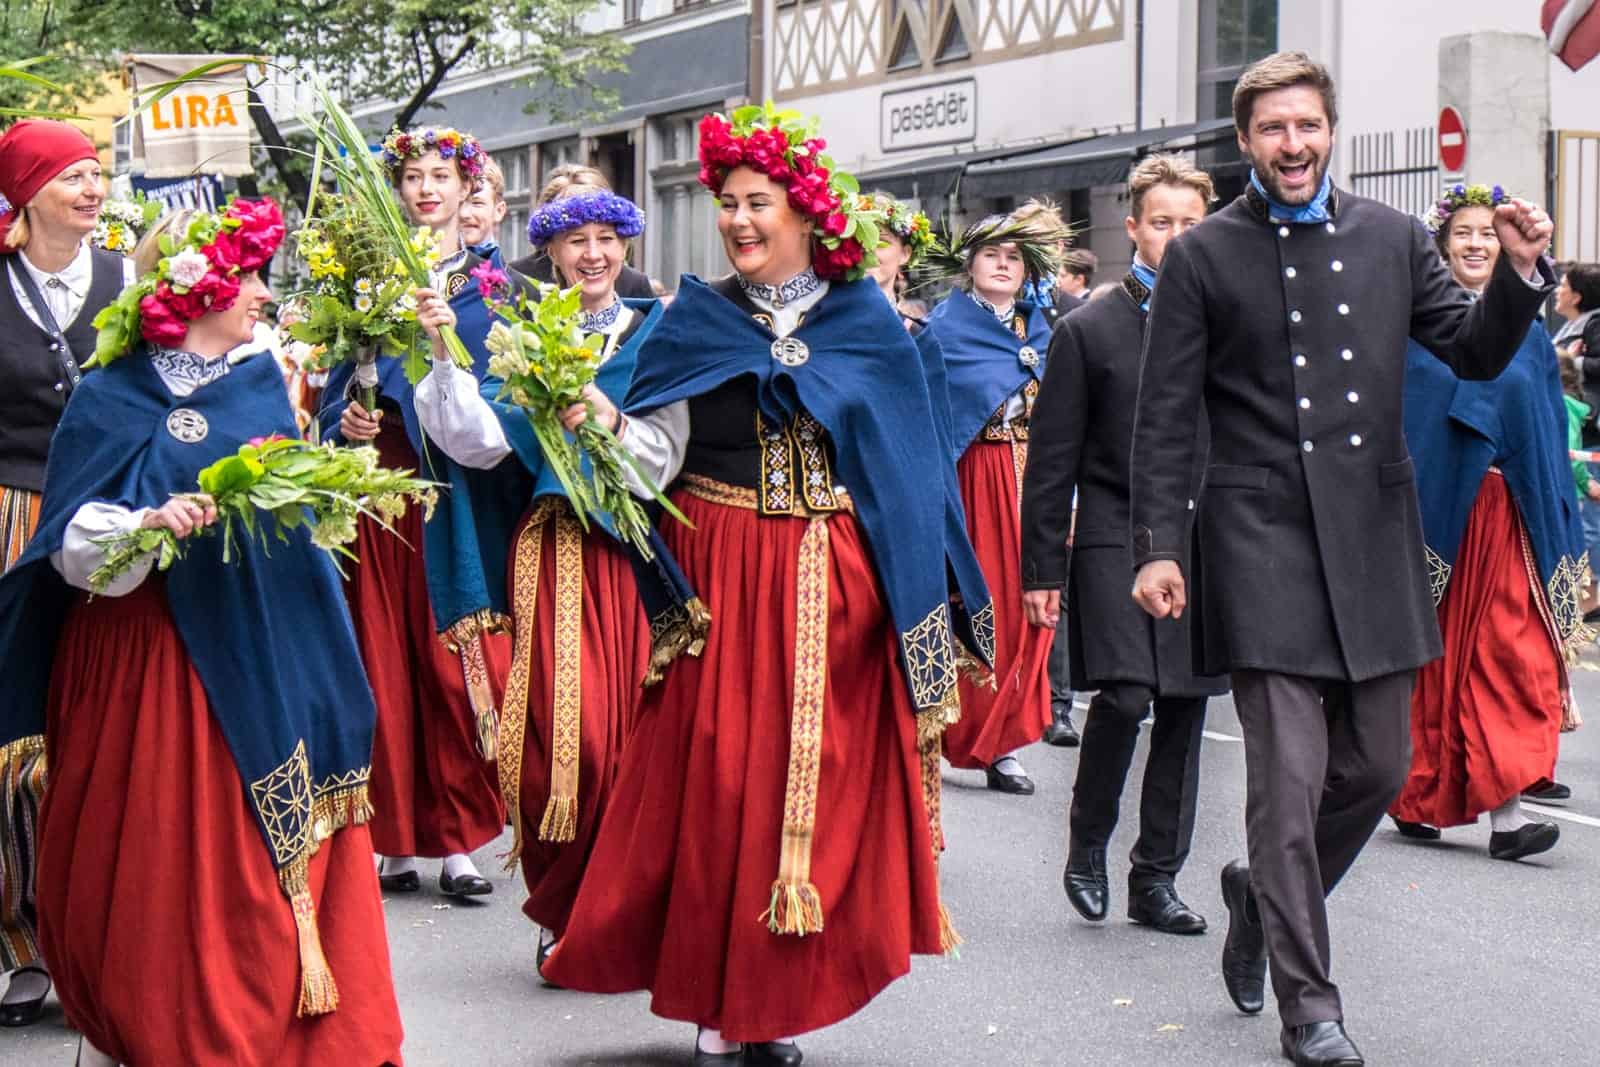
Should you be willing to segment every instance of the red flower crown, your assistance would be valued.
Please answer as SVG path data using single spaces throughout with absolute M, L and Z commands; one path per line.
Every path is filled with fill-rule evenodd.
M 796 112 L 776 110 L 770 102 L 763 107 L 753 105 L 735 110 L 731 118 L 715 113 L 705 115 L 699 123 L 699 182 L 719 197 L 729 172 L 745 165 L 786 187 L 789 204 L 813 224 L 813 268 L 822 279 L 856 280 L 877 262 L 878 228 L 884 221 L 883 213 L 861 205 L 858 182 L 823 153 L 827 143 L 816 135 L 815 127 Z

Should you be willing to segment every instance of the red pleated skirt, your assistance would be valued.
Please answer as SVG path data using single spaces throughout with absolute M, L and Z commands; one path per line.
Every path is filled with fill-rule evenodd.
M 297 1018 L 300 972 L 295 919 L 245 797 L 245 787 L 166 605 L 163 583 L 153 578 L 127 596 L 82 602 L 72 610 L 57 645 L 47 726 L 51 778 L 41 814 L 39 862 L 39 939 L 69 1023 L 99 1049 L 128 1066 L 226 1064 L 242 1067 L 365 1067 L 400 1062 L 402 1030 L 390 972 L 383 911 L 366 827 L 350 825 L 325 841 L 309 863 L 309 886 L 316 908 L 321 944 L 341 997 L 336 1012 Z
M 1011 679 L 1027 644 L 1028 624 L 1022 610 L 1019 473 L 1025 460 L 1025 445 L 1018 445 L 1020 455 L 1014 456 L 1011 442 L 979 441 L 970 446 L 957 465 L 958 483 L 965 507 L 969 534 L 993 603 L 995 619 L 995 679 Z M 960 721 L 948 727 L 944 735 L 944 754 L 953 767 L 979 770 L 1012 751 L 1039 741 L 1051 720 L 1048 678 L 1040 674 L 1020 690 L 1003 684 L 993 688 L 972 681 L 963 674 L 960 684 Z
M 650 633 L 628 559 L 605 533 L 579 534 L 569 507 L 561 506 L 562 524 L 581 539 L 581 607 L 562 603 L 558 612 L 558 523 L 554 518 L 541 523 L 534 609 L 529 619 L 519 608 L 515 622 L 520 639 L 525 626 L 530 629 L 528 691 L 518 802 L 523 830 L 520 866 L 530 896 L 522 908 L 530 919 L 559 936 L 565 928 L 620 771 L 624 745 L 634 726 L 650 654 Z M 574 631 L 580 633 L 576 653 L 579 671 L 579 765 L 575 838 L 561 842 L 540 840 L 539 831 L 551 794 L 556 705 L 567 688 L 557 669 L 557 637 Z M 521 565 L 515 553 L 509 579 L 511 604 L 519 606 L 527 595 L 536 568 Z M 520 546 L 533 511 L 519 527 L 512 544 Z
M 645 695 L 611 804 L 561 946 L 546 967 L 552 980 L 569 989 L 608 993 L 649 989 L 655 1014 L 719 1029 L 729 1040 L 758 1042 L 819 1029 L 848 1017 L 909 968 L 911 954 L 941 951 L 937 873 L 922 790 L 914 713 L 899 665 L 897 640 L 860 527 L 848 513 L 829 517 L 826 678 L 811 876 L 820 894 L 825 926 L 822 932 L 803 937 L 771 933 L 764 918 L 779 869 L 796 658 L 797 562 L 808 519 L 760 517 L 754 510 L 710 502 L 680 491 L 674 499 L 697 528 L 667 522 L 665 538 L 713 616 L 704 654 L 679 659 Z
M 1497 808 L 1540 779 L 1552 776 L 1557 756 L 1565 685 L 1565 668 L 1520 517 L 1501 473 L 1492 470 L 1485 478 L 1470 514 L 1447 590 L 1438 611 L 1445 655 L 1423 667 L 1418 674 L 1411 705 L 1412 767 L 1403 789 L 1390 812 L 1398 818 L 1443 827 L 1474 823 L 1480 814 Z
M 374 812 L 369 827 L 374 847 L 382 855 L 435 857 L 471 852 L 498 837 L 506 821 L 493 763 L 483 760 L 460 659 L 439 639 L 427 589 L 423 557 L 423 515 L 414 506 L 387 531 L 365 515 L 358 521 L 357 564 L 346 563 L 345 591 L 378 712 L 370 789 Z M 389 419 L 376 442 L 385 467 L 418 469 L 418 458 L 407 441 L 398 418 Z M 509 635 L 486 635 L 482 640 L 495 698 L 499 702 L 510 657 Z

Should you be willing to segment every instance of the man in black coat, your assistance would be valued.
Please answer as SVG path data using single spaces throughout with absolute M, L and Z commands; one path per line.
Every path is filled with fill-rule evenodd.
M 1239 145 L 1254 167 L 1248 193 L 1168 246 L 1148 327 L 1131 461 L 1135 597 L 1156 618 L 1181 615 L 1192 592 L 1201 621 L 1202 671 L 1229 672 L 1246 749 L 1249 866 L 1236 862 L 1222 872 L 1231 925 L 1223 956 L 1224 983 L 1242 1011 L 1260 1011 L 1267 954 L 1279 1003 L 1283 1054 L 1302 1065 L 1352 1065 L 1364 1062 L 1343 1029 L 1340 996 L 1332 980 L 1324 897 L 1348 870 L 1402 783 L 1409 764 L 1409 700 L 1415 669 L 1442 652 L 1424 559 L 1413 471 L 1402 433 L 1401 404 L 1406 339 L 1412 337 L 1466 378 L 1493 378 L 1513 357 L 1554 278 L 1541 257 L 1552 230 L 1547 215 L 1520 200 L 1497 208 L 1495 226 L 1503 251 L 1491 283 L 1476 303 L 1455 285 L 1419 222 L 1372 201 L 1334 190 L 1325 176 L 1337 111 L 1327 70 L 1300 53 L 1278 53 L 1248 68 L 1237 85 L 1233 102 Z M 1187 580 L 1181 559 L 1190 534 L 1189 481 L 1196 456 L 1194 419 L 1204 407 L 1212 436 L 1196 555 Z
M 1154 719 L 1141 799 L 1139 836 L 1130 858 L 1128 913 L 1131 920 L 1171 934 L 1200 934 L 1206 920 L 1183 903 L 1174 886 L 1192 840 L 1206 697 L 1226 691 L 1220 679 L 1193 676 L 1187 620 L 1152 620 L 1127 596 L 1129 459 L 1146 310 L 1166 244 L 1202 219 L 1214 194 L 1210 178 L 1180 156 L 1152 156 L 1140 162 L 1130 175 L 1128 233 L 1136 248 L 1134 266 L 1117 291 L 1067 316 L 1053 333 L 1045 379 L 1035 406 L 1022 503 L 1024 608 L 1032 624 L 1052 628 L 1059 622 L 1063 588 L 1066 584 L 1072 687 L 1097 690 L 1086 719 L 1071 808 L 1068 858 L 1064 879 L 1069 900 L 1082 917 L 1103 921 L 1110 903 L 1106 853 L 1143 718 L 1153 702 Z M 1074 490 L 1079 501 L 1076 533 L 1069 551 Z

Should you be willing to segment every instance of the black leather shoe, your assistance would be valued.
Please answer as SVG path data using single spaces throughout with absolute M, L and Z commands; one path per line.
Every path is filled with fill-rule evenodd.
M 557 989 L 561 988 L 558 984 L 552 981 L 545 973 L 547 961 L 559 943 L 558 941 L 548 942 L 544 940 L 541 932 L 536 951 L 536 968 L 544 985 L 550 988 Z
M 1086 920 L 1097 922 L 1104 920 L 1108 912 L 1109 892 L 1105 848 L 1091 847 L 1076 851 L 1070 851 L 1063 878 L 1066 893 L 1074 909 Z
M 991 765 L 985 768 L 988 789 L 1015 795 L 1034 795 L 1035 786 L 1031 779 L 1024 774 L 1018 775 L 1006 774 L 998 771 Z
M 1222 975 L 1229 997 L 1240 1011 L 1251 1015 L 1263 1011 L 1267 962 L 1263 930 L 1250 886 L 1249 868 L 1243 861 L 1235 860 L 1226 865 L 1221 874 L 1222 897 L 1229 911 L 1229 925 L 1222 956 Z
M 493 884 L 478 874 L 466 874 L 453 878 L 441 870 L 439 881 L 440 891 L 448 896 L 471 897 L 493 894 Z
M 1180 935 L 1202 935 L 1207 929 L 1206 920 L 1186 905 L 1178 896 L 1173 885 L 1167 882 L 1156 882 L 1136 889 L 1130 884 L 1129 895 L 1128 918 L 1135 923 L 1148 926 L 1162 932 Z
M 1412 822 L 1391 816 L 1391 819 L 1400 835 L 1410 839 L 1425 841 L 1436 841 L 1441 839 L 1441 833 L 1439 829 L 1424 823 Z
M 1324 1021 L 1282 1028 L 1280 1042 L 1283 1055 L 1298 1067 L 1364 1067 L 1364 1059 L 1345 1032 L 1340 1021 Z
M 765 1042 L 744 1044 L 744 1064 L 749 1065 L 761 1065 L 761 1067 L 795 1067 L 803 1062 L 803 1056 L 797 1044 L 790 1042 Z
M 1572 792 L 1569 786 L 1546 778 L 1542 778 L 1521 793 L 1524 798 L 1538 802 L 1547 803 L 1571 800 Z
M 30 1025 L 41 1019 L 44 1003 L 51 987 L 50 976 L 44 968 L 30 965 L 18 968 L 13 973 L 13 981 L 18 974 L 29 973 L 41 975 L 45 978 L 44 990 L 35 999 L 5 1001 L 0 1003 L 0 1026 L 16 1028 Z
M 1081 742 L 1081 737 L 1071 720 L 1071 705 L 1052 705 L 1052 721 L 1043 734 L 1044 742 L 1054 747 L 1078 747 Z
M 413 869 L 395 874 L 379 874 L 378 878 L 381 890 L 388 892 L 416 892 L 420 890 L 421 883 L 419 873 Z
M 1559 828 L 1554 822 L 1531 822 L 1514 831 L 1492 832 L 1489 845 L 1489 853 L 1492 858 L 1513 861 L 1547 851 L 1555 845 L 1559 838 Z
M 717 1065 L 732 1065 L 746 1063 L 742 1049 L 726 1053 L 711 1053 L 700 1050 L 697 1045 L 694 1052 L 693 1061 L 694 1067 L 717 1067 Z

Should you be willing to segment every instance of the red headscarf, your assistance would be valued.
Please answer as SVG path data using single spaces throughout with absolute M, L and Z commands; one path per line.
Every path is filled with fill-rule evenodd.
M 26 119 L 13 124 L 0 138 L 0 195 L 6 200 L 7 210 L 0 214 L 0 249 L 4 248 L 5 237 L 23 207 L 33 199 L 41 189 L 65 169 L 82 160 L 98 158 L 98 153 L 89 138 L 75 127 L 58 120 Z

